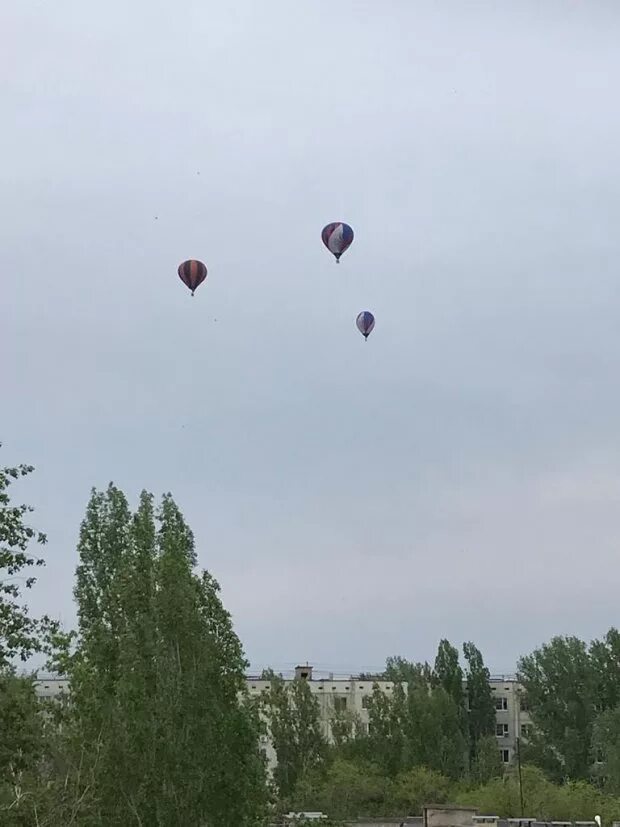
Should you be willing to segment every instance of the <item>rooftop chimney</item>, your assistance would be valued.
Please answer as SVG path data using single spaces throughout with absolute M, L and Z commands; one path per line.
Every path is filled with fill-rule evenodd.
M 295 671 L 295 679 L 298 679 L 312 681 L 312 671 L 313 667 L 308 664 L 304 666 L 296 666 Z

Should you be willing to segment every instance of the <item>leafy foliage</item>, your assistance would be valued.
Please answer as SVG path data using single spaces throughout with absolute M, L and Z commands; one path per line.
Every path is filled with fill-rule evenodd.
M 480 744 L 482 739 L 494 736 L 496 718 L 494 701 L 490 684 L 490 674 L 484 663 L 480 650 L 471 642 L 463 643 L 463 652 L 467 664 L 466 675 L 467 716 L 468 728 L 470 761 L 472 765 L 477 763 L 477 773 L 488 771 L 481 768 L 486 765 L 486 761 L 481 761 L 479 755 Z M 497 748 L 493 737 L 493 743 L 495 747 L 495 756 L 497 759 Z M 488 753 L 488 740 L 484 751 Z
M 528 656 L 521 659 L 519 665 L 520 679 L 526 693 L 535 729 L 527 749 L 528 757 L 558 780 L 588 778 L 591 760 L 591 746 L 592 728 L 596 713 L 596 681 L 587 645 L 576 637 L 556 637 Z
M 143 492 L 137 512 L 132 514 L 124 494 L 111 484 L 105 492 L 93 491 L 81 529 L 75 591 L 79 620 L 77 636 L 57 656 L 71 682 L 71 696 L 56 745 L 49 744 L 47 761 L 52 770 L 48 783 L 39 791 L 37 818 L 47 817 L 50 824 L 108 825 L 147 824 L 255 825 L 264 814 L 266 802 L 264 766 L 258 747 L 260 722 L 246 694 L 244 672 L 247 665 L 229 615 L 220 601 L 218 584 L 208 572 L 195 573 L 196 558 L 193 536 L 171 496 L 167 494 L 156 512 L 151 495 Z M 18 808 L 23 815 L 31 805 L 23 801 Z
M 593 768 L 593 775 L 597 777 L 602 788 L 615 795 L 620 795 L 620 706 L 605 711 L 596 719 L 593 730 L 592 752 Z
M 270 673 L 271 683 L 269 689 L 264 693 L 261 706 L 267 721 L 272 742 L 277 758 L 277 765 L 274 771 L 274 778 L 280 797 L 286 799 L 292 795 L 299 780 L 313 770 L 320 766 L 327 752 L 327 741 L 320 724 L 318 700 L 312 695 L 309 683 L 301 678 L 288 685 L 282 678 Z
M 384 679 L 390 681 L 397 683 L 405 683 L 410 687 L 414 686 L 429 687 L 432 681 L 432 670 L 428 663 L 413 663 L 399 656 L 387 657 Z
M 464 674 L 459 662 L 459 652 L 448 640 L 442 639 L 439 645 L 433 672 L 434 683 L 442 687 L 451 698 L 459 709 L 463 708 L 464 700 Z
M 29 475 L 35 469 L 27 464 L 14 467 L 0 468 L 0 668 L 7 667 L 15 656 L 25 660 L 35 652 L 43 650 L 43 633 L 54 625 L 46 618 L 39 622 L 31 617 L 21 601 L 24 589 L 31 589 L 36 581 L 31 569 L 44 565 L 43 559 L 30 552 L 31 544 L 44 545 L 47 539 L 45 535 L 26 524 L 26 515 L 34 510 L 25 504 L 13 505 L 8 490 L 13 483 Z

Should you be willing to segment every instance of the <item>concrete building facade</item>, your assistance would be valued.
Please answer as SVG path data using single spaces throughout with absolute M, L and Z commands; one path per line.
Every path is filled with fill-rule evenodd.
M 526 741 L 532 725 L 525 696 L 515 676 L 498 675 L 491 677 L 490 684 L 495 703 L 496 715 L 496 736 L 502 762 L 510 765 L 515 759 L 519 741 Z
M 367 706 L 376 683 L 383 692 L 389 693 L 394 691 L 394 683 L 369 676 L 367 679 L 363 676 L 335 677 L 315 678 L 312 665 L 296 666 L 294 677 L 284 678 L 287 683 L 296 680 L 307 680 L 313 696 L 318 700 L 319 714 L 324 736 L 328 741 L 332 741 L 331 720 L 335 711 L 354 713 L 360 723 L 363 732 L 368 733 L 369 715 Z M 248 690 L 251 696 L 258 696 L 269 688 L 270 682 L 257 676 L 248 676 L 246 679 Z M 276 761 L 275 753 L 269 739 L 265 738 L 262 745 L 267 757 L 269 766 L 274 766 Z
M 332 740 L 331 721 L 335 710 L 344 711 L 355 714 L 360 723 L 362 731 L 367 733 L 369 721 L 368 705 L 375 683 L 383 693 L 393 693 L 395 684 L 375 676 L 315 677 L 312 666 L 306 665 L 295 668 L 295 673 L 284 680 L 289 683 L 294 680 L 306 680 L 318 702 L 323 733 L 328 740 Z M 490 684 L 496 707 L 496 729 L 495 733 L 502 762 L 508 765 L 515 760 L 519 739 L 526 740 L 531 727 L 531 722 L 525 697 L 515 676 L 498 675 L 491 677 Z M 69 690 L 68 681 L 61 677 L 42 677 L 35 682 L 36 692 L 40 698 L 52 698 Z M 256 697 L 269 688 L 270 682 L 257 676 L 248 675 L 246 679 L 248 693 Z M 274 766 L 276 758 L 271 742 L 266 738 L 261 745 L 270 766 Z

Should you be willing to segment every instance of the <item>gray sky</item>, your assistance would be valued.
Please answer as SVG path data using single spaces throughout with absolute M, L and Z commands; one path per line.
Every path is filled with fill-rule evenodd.
M 511 671 L 518 656 L 556 633 L 596 636 L 618 621 L 620 489 L 620 290 L 620 210 L 619 5 L 612 0 L 547 2 L 265 1 L 152 3 L 19 0 L 3 8 L 0 259 L 3 265 L 1 462 L 32 461 L 38 472 L 14 492 L 37 507 L 36 524 L 49 533 L 48 560 L 30 605 L 71 622 L 76 537 L 90 489 L 114 481 L 135 499 L 141 488 L 173 492 L 196 534 L 201 564 L 216 574 L 252 664 L 286 667 L 298 659 L 341 670 L 378 667 L 390 653 L 432 659 L 439 638 L 477 641 L 493 671 Z M 322 226 L 345 219 L 357 234 L 339 267 L 319 241 Z M 206 261 L 210 276 L 192 300 L 175 273 L 179 262 L 192 256 Z M 372 309 L 378 322 L 367 344 L 354 328 L 356 314 Z

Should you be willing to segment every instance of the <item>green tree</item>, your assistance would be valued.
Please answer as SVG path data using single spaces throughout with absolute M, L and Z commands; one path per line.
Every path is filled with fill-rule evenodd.
M 404 727 L 406 744 L 404 768 L 422 766 L 453 779 L 458 779 L 464 774 L 467 762 L 467 742 L 461 728 L 462 713 L 446 690 L 441 686 L 437 686 L 430 692 L 420 688 L 412 690 L 407 696 L 407 712 Z
M 595 683 L 596 706 L 599 711 L 614 709 L 620 706 L 620 632 L 612 627 L 606 634 L 602 640 L 594 640 L 590 645 L 589 651 Z
M 245 660 L 229 616 L 219 599 L 219 586 L 209 573 L 195 574 L 196 559 L 193 536 L 171 496 L 165 496 L 155 516 L 151 496 L 143 492 L 137 512 L 132 516 L 124 495 L 111 484 L 105 493 L 93 491 L 81 529 L 75 595 L 78 606 L 79 627 L 75 654 L 63 656 L 72 687 L 71 725 L 67 727 L 67 747 L 71 758 L 78 802 L 88 792 L 75 815 L 85 824 L 124 825 L 128 823 L 161 825 L 194 824 L 242 825 L 255 823 L 265 804 L 264 766 L 258 750 L 259 719 L 248 700 L 244 680 Z
M 15 656 L 25 660 L 35 652 L 42 650 L 42 624 L 31 617 L 22 602 L 24 589 L 30 589 L 37 580 L 32 574 L 32 568 L 44 565 L 44 561 L 30 552 L 31 543 L 42 545 L 46 543 L 46 536 L 26 524 L 26 515 L 34 510 L 28 505 L 12 505 L 8 489 L 12 483 L 30 474 L 35 469 L 28 465 L 0 468 L 0 669 L 7 666 Z M 43 624 L 50 625 L 48 620 L 44 619 Z
M 369 702 L 369 726 L 368 753 L 387 775 L 391 777 L 395 775 L 405 767 L 407 742 L 406 735 L 408 710 L 406 693 L 402 684 L 396 684 L 391 693 L 384 691 L 375 683 Z
M 523 752 L 527 760 L 532 760 L 558 780 L 588 778 L 590 769 L 592 729 L 596 711 L 596 679 L 586 643 L 574 637 L 556 637 L 519 662 L 519 676 L 527 697 L 534 729 Z
M 620 802 L 617 798 L 604 795 L 592 785 L 584 781 L 570 782 L 560 785 L 553 784 L 544 774 L 540 768 L 525 766 L 522 773 L 525 815 L 543 821 L 557 820 L 562 821 L 591 821 L 594 814 L 600 814 L 604 824 L 610 824 L 620 816 Z M 497 779 L 468 791 L 461 791 L 459 798 L 461 803 L 477 807 L 480 812 L 497 814 L 501 818 L 516 818 L 521 816 L 521 807 L 518 775 L 513 772 L 501 779 Z
M 432 680 L 432 670 L 428 663 L 415 663 L 398 656 L 387 657 L 384 679 L 396 683 L 406 683 L 409 687 L 417 686 L 430 687 Z
M 457 649 L 451 645 L 448 640 L 442 639 L 439 644 L 434 666 L 433 675 L 435 684 L 441 686 L 454 701 L 458 707 L 462 707 L 464 703 L 464 678 L 463 671 L 459 663 L 459 654 Z
M 496 718 L 494 701 L 490 684 L 490 674 L 484 663 L 481 652 L 471 641 L 463 644 L 464 656 L 467 664 L 466 671 L 467 718 L 468 724 L 470 761 L 472 765 L 476 762 L 479 742 L 486 736 L 494 736 Z M 495 748 L 496 759 L 499 754 Z
M 32 784 L 32 776 L 37 774 L 39 765 L 45 754 L 44 744 L 43 721 L 31 679 L 17 676 L 6 668 L 0 675 L 0 823 L 8 825 L 11 813 L 17 815 L 17 809 L 23 815 L 23 809 L 20 805 L 22 796 Z
M 361 717 L 353 710 L 344 708 L 338 703 L 339 699 L 330 697 L 331 705 L 330 719 L 329 723 L 331 734 L 331 739 L 336 750 L 340 750 L 357 738 L 363 737 Z
M 493 735 L 483 735 L 477 740 L 475 756 L 470 766 L 470 777 L 473 782 L 479 784 L 484 784 L 492 780 L 503 776 L 504 768 L 501 760 L 496 737 Z
M 272 673 L 270 687 L 263 693 L 262 704 L 263 713 L 267 721 L 273 747 L 277 757 L 277 764 L 274 771 L 274 778 L 281 799 L 290 799 L 299 781 L 323 763 L 327 752 L 327 742 L 322 729 L 319 716 L 320 710 L 318 700 L 312 693 L 309 681 L 302 679 L 297 679 L 288 684 L 280 677 Z
M 383 816 L 389 807 L 388 797 L 389 781 L 374 764 L 364 761 L 353 762 L 337 758 L 328 767 L 313 771 L 300 780 L 293 798 L 295 811 L 319 810 L 327 813 L 330 818 L 336 820 L 364 816 Z
M 424 767 L 416 767 L 398 775 L 394 781 L 391 791 L 391 804 L 390 809 L 394 815 L 400 814 L 421 815 L 424 806 L 430 803 L 442 804 L 449 800 L 452 787 L 452 783 L 449 779 L 437 772 Z
M 609 709 L 602 713 L 595 721 L 593 729 L 592 748 L 593 774 L 598 780 L 604 790 L 616 796 L 620 796 L 620 707 Z

